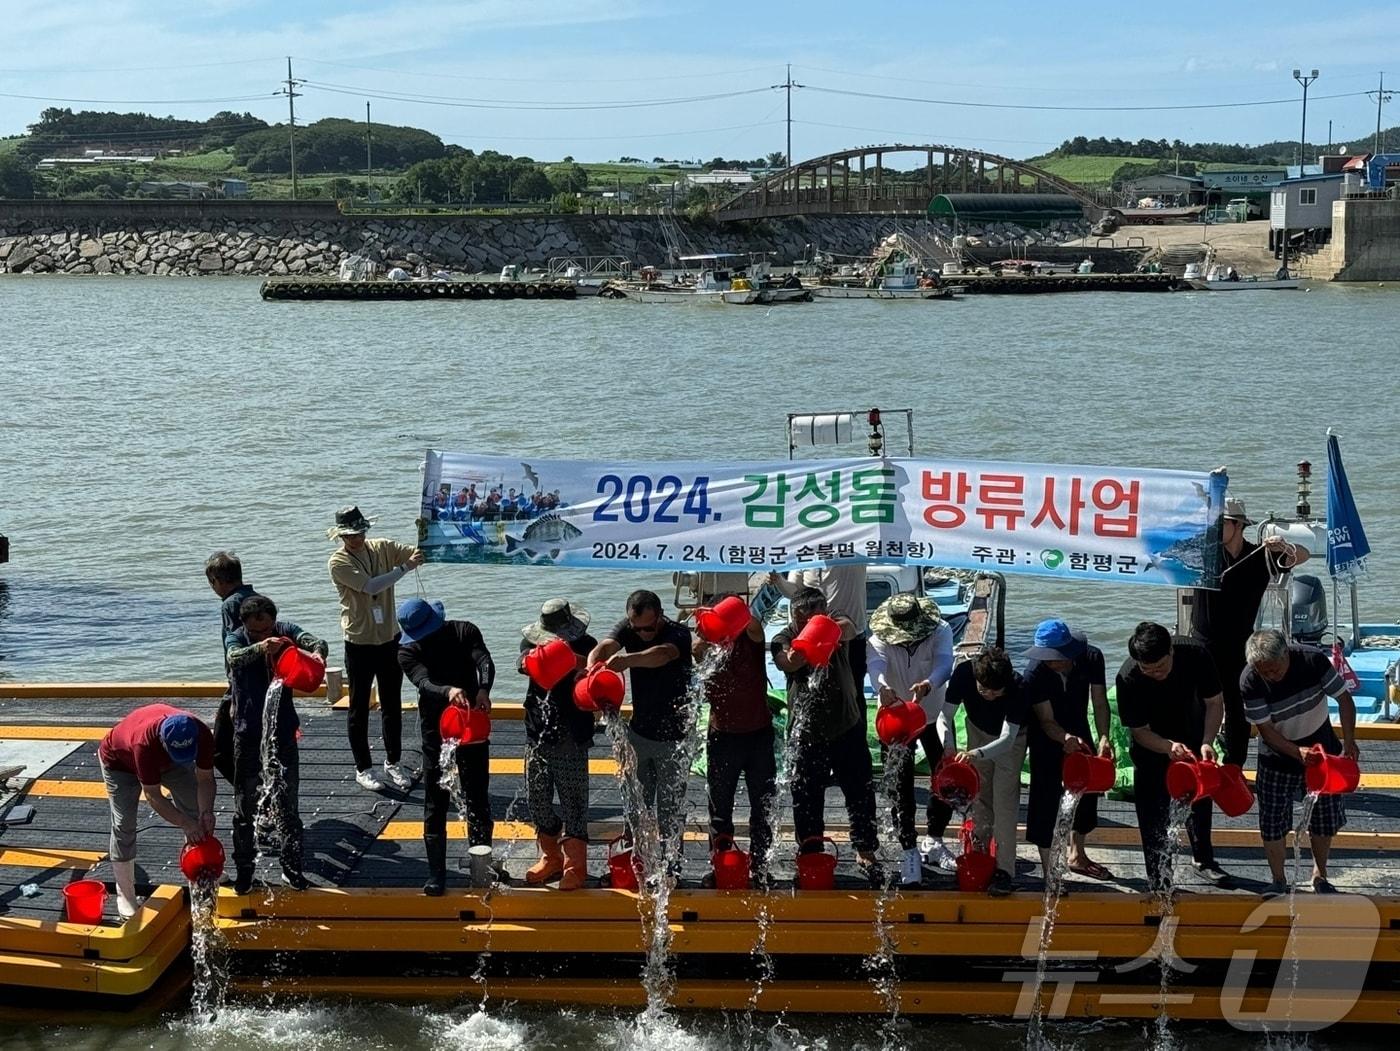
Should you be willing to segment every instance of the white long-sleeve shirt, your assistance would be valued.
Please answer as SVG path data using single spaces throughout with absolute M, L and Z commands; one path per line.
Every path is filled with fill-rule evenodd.
M 930 721 L 936 719 L 942 707 L 946 685 L 954 666 L 953 631 L 945 621 L 932 633 L 913 645 L 889 644 L 872 634 L 867 640 L 867 673 L 870 684 L 877 694 L 881 686 L 886 686 L 902 699 L 913 699 L 913 684 L 927 680 L 932 688 L 922 700 L 921 705 Z

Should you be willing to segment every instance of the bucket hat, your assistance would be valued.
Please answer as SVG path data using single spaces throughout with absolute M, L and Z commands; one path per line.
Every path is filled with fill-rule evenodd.
M 349 506 L 336 511 L 334 525 L 326 531 L 328 538 L 333 539 L 348 535 L 362 534 L 368 531 L 375 520 L 365 517 L 357 506 Z
M 1087 638 L 1084 633 L 1072 631 L 1065 621 L 1058 619 L 1048 619 L 1038 623 L 1034 636 L 1033 645 L 1024 652 L 1024 656 L 1031 660 L 1042 661 L 1065 660 L 1074 660 L 1087 649 Z
M 870 615 L 869 625 L 871 632 L 884 642 L 898 645 L 915 643 L 929 636 L 942 625 L 943 619 L 936 603 L 932 599 L 902 592 L 887 599 Z
M 431 603 L 422 598 L 414 598 L 405 600 L 399 604 L 396 615 L 404 642 L 417 642 L 439 630 L 446 622 L 444 606 L 439 600 Z
M 1221 518 L 1238 521 L 1244 526 L 1253 525 L 1257 523 L 1247 516 L 1244 500 L 1228 496 L 1225 501 L 1225 510 Z
M 173 762 L 183 764 L 194 762 L 198 752 L 198 736 L 199 722 L 192 716 L 185 713 L 176 713 L 163 718 L 159 728 L 159 736 L 163 746 Z
M 562 598 L 552 598 L 542 605 L 539 619 L 521 628 L 521 634 L 526 641 L 536 645 L 545 644 L 557 638 L 572 642 L 583 635 L 591 620 L 589 612 L 581 607 L 572 607 L 568 601 Z

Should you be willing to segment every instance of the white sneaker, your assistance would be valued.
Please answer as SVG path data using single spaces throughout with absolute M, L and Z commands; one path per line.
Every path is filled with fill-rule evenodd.
M 925 856 L 928 864 L 943 871 L 955 872 L 957 868 L 956 858 L 942 840 L 935 840 L 925 852 Z
M 356 781 L 359 786 L 367 790 L 377 792 L 382 791 L 385 787 L 383 782 L 373 768 L 369 768 L 356 773 Z
M 395 788 L 406 792 L 410 790 L 417 779 L 412 772 L 408 770 L 401 764 L 394 764 L 386 761 L 384 765 L 385 777 Z
M 919 851 L 915 848 L 911 848 L 903 852 L 901 864 L 901 885 L 906 887 L 922 885 L 922 861 Z

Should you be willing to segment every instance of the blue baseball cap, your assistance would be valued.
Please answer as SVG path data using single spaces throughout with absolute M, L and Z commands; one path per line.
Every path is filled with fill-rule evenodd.
M 1039 661 L 1074 660 L 1087 649 L 1087 638 L 1083 633 L 1072 631 L 1066 622 L 1060 619 L 1048 619 L 1039 623 L 1036 628 L 1032 647 L 1025 651 L 1024 656 L 1031 660 Z
M 194 762 L 197 756 L 199 722 L 193 716 L 183 713 L 168 715 L 160 724 L 159 733 L 160 741 L 174 763 L 183 764 Z
M 403 641 L 408 642 L 416 642 L 438 631 L 446 622 L 444 606 L 440 601 L 431 603 L 421 598 L 411 598 L 399 604 L 396 614 Z

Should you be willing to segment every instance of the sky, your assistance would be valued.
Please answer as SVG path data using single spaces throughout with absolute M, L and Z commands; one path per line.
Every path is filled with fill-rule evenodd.
M 450 143 L 549 160 L 748 158 L 785 150 L 785 91 L 772 89 L 792 72 L 792 152 L 795 160 L 873 143 L 951 144 L 1022 159 L 1038 156 L 1072 135 L 1257 143 L 1299 136 L 1302 94 L 1291 69 L 1322 73 L 1309 90 L 1308 140 L 1325 143 L 1330 119 L 1334 141 L 1365 140 L 1375 131 L 1377 74 L 1390 68 L 1400 89 L 1400 5 L 1278 2 L 1205 8 L 1208 17 L 1177 17 L 1195 8 L 1080 3 L 870 4 L 824 1 L 708 4 L 694 0 L 569 0 L 531 4 L 520 0 L 283 0 L 207 0 L 185 5 L 126 0 L 0 0 L 0 135 L 20 134 L 46 106 L 146 112 L 200 120 L 226 108 L 277 122 L 287 119 L 287 56 L 299 80 L 298 123 L 334 116 L 363 119 L 369 101 L 374 121 L 425 127 Z M 1400 124 L 1399 97 L 1387 107 L 1385 126 Z

